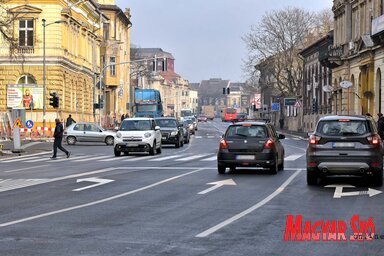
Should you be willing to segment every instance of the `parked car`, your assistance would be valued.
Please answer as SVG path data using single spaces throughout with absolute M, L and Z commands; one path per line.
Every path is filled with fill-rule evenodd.
M 175 145 L 176 148 L 182 147 L 184 144 L 184 134 L 182 126 L 175 118 L 171 117 L 164 117 L 160 118 L 155 118 L 156 123 L 160 128 L 160 129 L 162 136 L 162 144 L 171 144 Z
M 316 126 L 315 132 L 310 135 L 309 141 L 306 153 L 307 161 L 307 185 L 315 185 L 319 177 L 324 177 L 332 175 L 349 175 L 366 176 L 370 177 L 373 183 L 378 186 L 382 186 L 383 180 L 383 144 L 378 132 L 374 121 L 371 117 L 363 116 L 334 116 L 328 116 L 320 118 Z
M 64 141 L 66 141 L 68 145 L 73 145 L 79 142 L 102 142 L 108 145 L 114 145 L 114 138 L 116 133 L 113 131 L 106 130 L 101 127 L 98 124 L 92 123 L 79 122 L 81 123 L 74 123 L 69 126 L 65 129 L 63 134 L 64 136 Z
M 207 122 L 208 119 L 207 116 L 203 115 L 199 115 L 197 119 L 199 123 L 200 122 Z
M 285 153 L 284 148 L 280 140 L 286 137 L 283 135 L 278 135 L 273 125 L 263 122 L 241 122 L 230 125 L 220 141 L 217 157 L 218 171 L 219 174 L 224 174 L 228 166 L 232 171 L 236 169 L 236 167 L 256 167 L 267 168 L 274 174 L 284 169 L 284 157 Z
M 155 119 L 151 118 L 127 118 L 129 119 L 124 119 L 115 137 L 114 146 L 114 152 L 115 156 L 120 156 L 123 151 L 126 155 L 130 152 L 149 152 L 150 155 L 160 154 L 162 152 L 161 143 L 161 136 L 160 127 L 156 125 Z
M 193 124 L 189 129 L 190 125 L 187 123 L 189 122 L 183 121 L 182 124 L 184 126 L 182 126 L 184 137 L 184 143 L 187 144 L 190 142 L 190 129 L 192 129 L 193 129 Z
M 195 130 L 193 122 L 191 119 L 184 119 L 184 120 L 183 122 L 187 123 L 188 130 L 190 134 L 195 134 Z

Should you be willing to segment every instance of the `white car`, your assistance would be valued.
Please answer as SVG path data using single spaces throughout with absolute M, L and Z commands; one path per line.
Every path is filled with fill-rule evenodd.
M 154 118 L 128 118 L 123 121 L 115 137 L 114 144 L 114 152 L 115 156 L 120 156 L 123 151 L 126 155 L 130 152 L 149 152 L 150 155 L 160 154 L 162 150 L 161 140 L 161 136 L 160 127 L 156 125 Z

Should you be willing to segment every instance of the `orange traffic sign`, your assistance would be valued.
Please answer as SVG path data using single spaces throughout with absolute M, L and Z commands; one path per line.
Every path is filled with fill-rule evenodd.
M 23 128 L 22 122 L 21 122 L 20 118 L 17 118 L 14 123 L 13 128 L 20 127 L 18 128 Z

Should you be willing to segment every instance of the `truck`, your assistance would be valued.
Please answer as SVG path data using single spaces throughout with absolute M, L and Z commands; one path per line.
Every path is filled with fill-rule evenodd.
M 202 108 L 202 114 L 204 114 L 208 119 L 213 120 L 215 116 L 215 106 L 209 105 L 203 105 Z
M 135 108 L 134 113 L 135 117 L 160 117 L 164 116 L 163 106 L 162 103 L 161 98 L 160 91 L 153 89 L 142 89 L 136 88 L 135 91 L 134 96 L 134 100 Z

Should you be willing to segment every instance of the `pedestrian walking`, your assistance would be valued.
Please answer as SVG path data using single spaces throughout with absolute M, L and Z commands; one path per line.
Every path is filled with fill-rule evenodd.
M 122 123 L 125 118 L 125 115 L 123 113 L 121 116 L 121 121 Z
M 72 118 L 71 114 L 69 114 L 68 119 L 67 117 L 66 124 L 65 123 L 66 127 L 68 127 L 72 124 L 77 122 Z
M 71 154 L 72 153 L 66 150 L 66 149 L 62 147 L 62 141 L 64 129 L 62 124 L 58 118 L 55 119 L 56 126 L 54 132 L 54 137 L 53 152 L 53 156 L 50 158 L 53 159 L 53 160 L 57 158 L 57 150 L 58 148 L 66 154 L 67 158 L 69 158 Z
M 384 137 L 384 117 L 382 113 L 377 113 L 378 117 L 377 126 L 379 135 L 383 141 Z
M 129 118 L 129 114 L 127 113 L 126 112 L 125 118 Z

